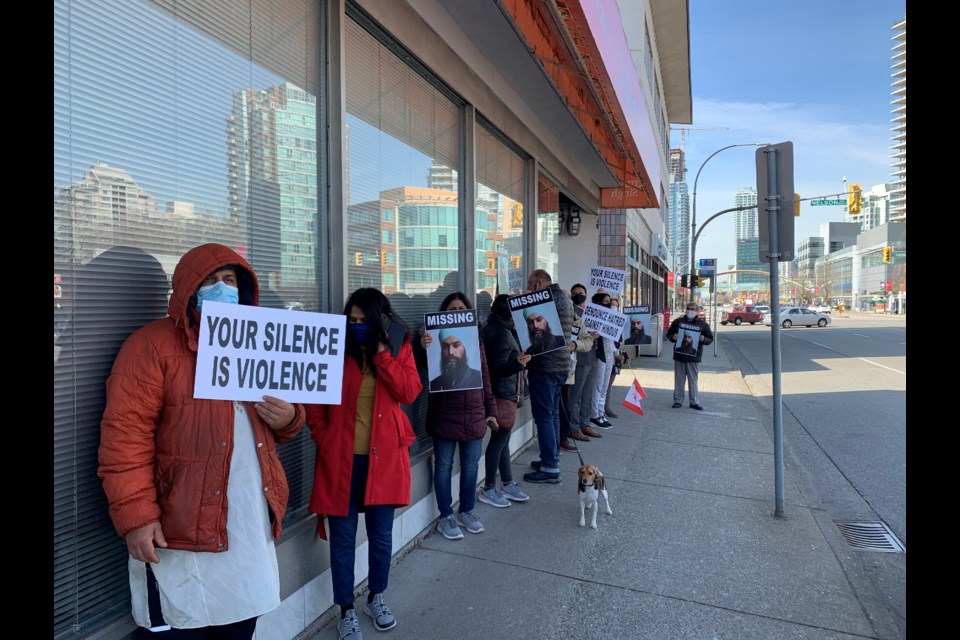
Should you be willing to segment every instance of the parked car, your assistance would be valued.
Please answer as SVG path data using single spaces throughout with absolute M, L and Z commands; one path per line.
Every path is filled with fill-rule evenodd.
M 815 313 L 819 313 L 830 314 L 832 310 L 831 306 L 824 304 L 814 306 L 813 310 Z
M 831 323 L 830 316 L 822 313 L 818 313 L 808 308 L 794 306 L 780 307 L 779 314 L 780 327 L 787 328 L 794 326 L 811 326 L 824 327 Z M 765 315 L 762 321 L 763 325 L 772 326 L 772 316 Z
M 771 315 L 772 311 L 770 307 L 766 305 L 753 305 L 754 310 L 759 311 L 766 316 Z
M 746 307 L 735 309 L 731 311 L 723 311 L 720 322 L 722 325 L 733 324 L 738 326 L 744 323 L 754 324 L 762 321 L 765 316 L 763 312 L 759 311 L 757 307 L 747 306 Z

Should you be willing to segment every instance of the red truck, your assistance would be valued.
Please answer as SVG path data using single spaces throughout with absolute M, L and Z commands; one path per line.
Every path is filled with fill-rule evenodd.
M 764 317 L 763 312 L 755 309 L 751 306 L 735 307 L 732 311 L 723 311 L 720 322 L 723 326 L 731 323 L 738 326 L 745 322 L 753 325 L 762 321 Z

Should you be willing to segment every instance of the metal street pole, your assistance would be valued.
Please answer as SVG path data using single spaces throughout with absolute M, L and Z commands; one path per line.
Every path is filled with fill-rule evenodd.
M 696 216 L 697 194 L 697 185 L 701 171 L 709 160 L 719 153 L 725 150 L 736 147 L 761 146 L 767 146 L 769 143 L 744 143 L 742 144 L 734 144 L 723 147 L 717 150 L 707 157 L 700 166 L 695 177 L 693 194 L 691 224 L 691 244 L 690 267 L 688 273 L 693 273 L 696 265 L 695 251 L 696 247 Z M 690 303 L 695 302 L 696 287 L 691 286 L 690 291 Z
M 775 516 L 784 518 L 783 440 L 782 435 L 782 396 L 781 381 L 780 318 L 778 305 L 771 305 L 772 316 L 771 321 L 772 380 L 774 423 L 775 493 Z M 771 296 L 779 300 L 778 264 L 780 257 L 780 250 L 778 239 L 778 217 L 781 206 L 778 193 L 776 146 L 770 146 L 767 150 L 767 190 L 769 202 L 757 204 L 766 208 L 764 214 L 769 215 L 769 261 Z

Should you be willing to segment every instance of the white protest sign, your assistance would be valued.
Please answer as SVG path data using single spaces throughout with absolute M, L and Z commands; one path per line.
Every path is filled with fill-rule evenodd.
M 483 384 L 481 365 L 479 334 L 476 311 L 472 309 L 430 313 L 424 316 L 424 331 L 433 338 L 427 349 L 429 388 L 429 392 L 453 391 L 482 388 Z
M 603 288 L 605 292 L 621 294 L 623 292 L 626 273 L 624 270 L 599 265 L 590 268 L 590 272 L 589 287 L 594 290 Z
M 499 291 L 502 293 L 510 293 L 511 291 L 508 279 L 509 269 L 508 262 L 508 258 L 505 252 L 501 251 L 497 259 L 497 279 Z
M 261 401 L 264 395 L 274 396 L 292 403 L 340 404 L 345 344 L 346 317 L 341 314 L 325 314 L 205 301 L 202 308 L 194 397 L 210 399 Z
M 525 287 L 525 280 L 524 273 L 522 268 L 510 268 L 508 271 L 508 281 L 510 294 L 522 292 Z
M 626 323 L 626 316 L 612 309 L 608 308 L 592 303 L 586 303 L 582 316 L 584 323 L 591 332 L 598 332 L 604 337 L 613 340 L 619 340 L 623 332 L 623 329 Z

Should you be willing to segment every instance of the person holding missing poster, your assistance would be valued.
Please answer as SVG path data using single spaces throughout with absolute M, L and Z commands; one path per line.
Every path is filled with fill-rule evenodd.
M 574 313 L 572 300 L 553 281 L 549 273 L 542 269 L 535 269 L 528 277 L 526 294 L 510 299 L 512 313 L 517 311 L 514 301 L 520 302 L 519 308 L 526 309 L 521 302 L 526 298 L 537 299 L 540 292 L 549 293 L 547 299 L 551 299 L 558 322 L 550 329 L 561 342 L 561 347 L 547 351 L 542 351 L 527 363 L 531 408 L 536 427 L 539 450 L 539 460 L 530 461 L 534 470 L 523 475 L 525 482 L 557 484 L 561 483 L 559 466 L 560 418 L 560 397 L 563 385 L 569 374 L 569 367 Z M 530 318 L 526 318 L 528 330 L 537 323 L 529 323 Z M 537 344 L 530 339 L 530 345 Z M 528 348 L 527 353 L 532 355 Z
M 480 460 L 484 436 L 488 429 L 497 429 L 498 412 L 496 399 L 492 392 L 485 351 L 481 342 L 478 359 L 481 384 L 472 387 L 460 385 L 458 390 L 436 393 L 432 381 L 426 417 L 427 432 L 432 436 L 434 447 L 434 487 L 439 517 L 436 528 L 446 539 L 455 540 L 464 538 L 461 527 L 474 534 L 483 533 L 484 526 L 474 512 Z M 450 371 L 454 371 L 453 378 L 459 380 L 470 375 L 462 342 L 465 338 L 465 331 L 456 332 L 440 329 L 439 336 L 441 341 L 443 368 L 437 379 L 441 379 Z M 454 317 L 461 315 L 472 319 L 472 338 L 479 343 L 474 307 L 465 294 L 458 291 L 448 295 L 441 303 L 439 312 L 456 312 Z M 454 456 L 458 450 L 460 463 L 459 500 L 458 511 L 455 515 L 453 509 L 452 480 Z M 425 351 L 433 341 L 431 334 L 424 331 L 420 344 Z M 461 345 L 451 347 L 443 351 L 444 345 Z
M 280 605 L 279 573 L 274 541 L 280 537 L 289 489 L 275 445 L 295 437 L 305 422 L 305 407 L 268 395 L 258 403 L 193 398 L 201 306 L 211 301 L 258 306 L 259 281 L 248 261 L 224 245 L 209 243 L 191 249 L 180 260 L 174 271 L 167 315 L 130 334 L 120 349 L 107 382 L 106 404 L 101 423 L 98 475 L 102 480 L 115 530 L 124 538 L 129 555 L 128 567 L 133 617 L 142 638 L 158 637 L 151 630 L 211 629 L 220 637 L 247 640 L 253 637 L 258 617 Z
M 363 610 L 379 632 L 394 628 L 397 622 L 382 593 L 387 589 L 392 552 L 392 532 L 395 509 L 410 503 L 411 477 L 409 446 L 417 439 L 402 405 L 414 402 L 423 388 L 414 358 L 410 334 L 384 294 L 375 288 L 362 288 L 351 293 L 342 312 L 348 317 L 341 402 L 335 405 L 307 405 L 307 419 L 317 450 L 314 481 L 308 511 L 318 514 L 318 533 L 325 539 L 324 516 L 329 527 L 329 551 L 334 603 L 340 607 L 339 637 L 361 639 L 360 625 L 354 605 L 356 541 L 359 513 L 363 513 L 368 544 L 368 593 Z
M 697 304 L 688 302 L 684 315 L 674 319 L 666 333 L 667 339 L 676 345 L 673 352 L 674 374 L 673 408 L 681 408 L 684 398 L 684 385 L 688 385 L 689 406 L 696 410 L 702 410 L 698 393 L 698 371 L 702 356 L 703 347 L 712 343 L 713 335 L 708 323 L 697 315 Z

